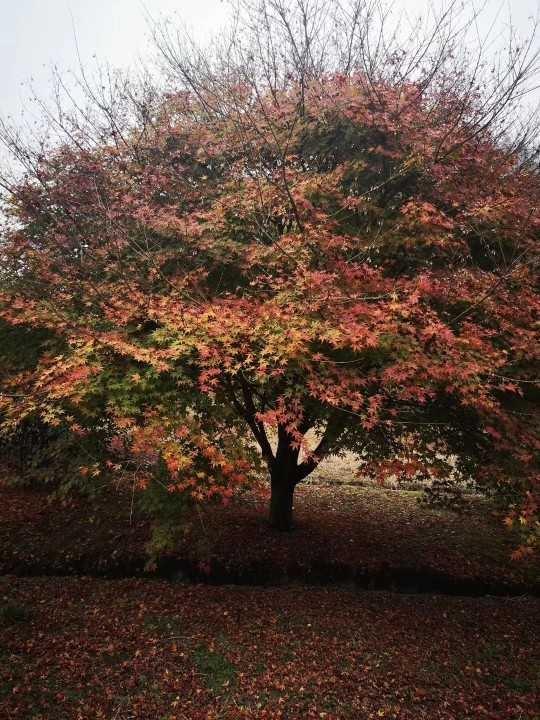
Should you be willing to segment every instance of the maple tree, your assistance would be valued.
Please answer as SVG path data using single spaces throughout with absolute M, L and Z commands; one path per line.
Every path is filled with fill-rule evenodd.
M 328 8 L 306 0 L 295 5 L 269 0 L 242 4 L 232 34 L 208 53 L 176 41 L 167 26 L 155 27 L 155 40 L 168 74 L 169 88 L 109 75 L 97 89 L 82 77 L 89 109 L 58 112 L 52 123 L 60 138 L 25 144 L 4 125 L 2 138 L 26 169 L 23 179 L 4 181 L 10 220 L 4 234 L 0 317 L 9 324 L 48 329 L 51 335 L 35 367 L 9 375 L 0 402 L 6 432 L 34 414 L 79 436 L 106 427 L 111 471 L 129 468 L 141 485 L 151 483 L 158 467 L 169 493 L 226 500 L 254 480 L 262 457 L 271 481 L 271 524 L 283 530 L 291 527 L 294 489 L 329 454 L 351 449 L 360 455 L 364 474 L 434 478 L 453 483 L 464 477 L 507 494 L 516 518 L 534 524 L 538 500 L 538 248 L 540 185 L 531 121 L 511 132 L 518 105 L 538 67 L 533 41 L 511 48 L 508 65 L 486 69 L 484 54 L 467 52 L 459 22 L 449 10 L 421 40 L 394 36 L 374 45 L 368 40 L 385 28 L 373 15 L 373 4 L 360 1 Z M 100 472 L 100 457 L 83 468 L 87 477 Z

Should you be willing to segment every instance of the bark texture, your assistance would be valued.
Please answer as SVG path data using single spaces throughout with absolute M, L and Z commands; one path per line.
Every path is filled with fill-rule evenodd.
M 273 473 L 271 480 L 270 522 L 271 526 L 276 529 L 282 531 L 288 531 L 292 529 L 293 521 L 293 500 L 294 496 L 295 482 L 285 476 Z

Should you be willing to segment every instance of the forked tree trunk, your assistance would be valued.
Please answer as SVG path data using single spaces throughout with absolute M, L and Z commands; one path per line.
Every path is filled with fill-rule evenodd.
M 292 529 L 293 511 L 293 502 L 295 483 L 287 476 L 273 471 L 271 479 L 270 523 L 273 528 L 282 531 L 288 531 Z

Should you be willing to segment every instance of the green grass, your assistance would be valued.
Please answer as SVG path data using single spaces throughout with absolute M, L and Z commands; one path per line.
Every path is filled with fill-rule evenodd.
M 12 604 L 7 604 L 0 607 L 0 622 L 7 624 L 25 623 L 30 621 L 32 613 L 28 607 Z
M 236 669 L 228 660 L 225 656 L 220 653 L 210 649 L 204 645 L 200 645 L 195 650 L 193 654 L 193 661 L 199 673 L 201 674 L 208 689 L 215 693 L 222 691 L 233 686 L 235 682 L 237 673 Z
M 147 615 L 144 620 L 144 627 L 146 631 L 152 634 L 158 635 L 162 638 L 174 638 L 180 636 L 185 630 L 185 626 L 178 616 L 165 616 Z

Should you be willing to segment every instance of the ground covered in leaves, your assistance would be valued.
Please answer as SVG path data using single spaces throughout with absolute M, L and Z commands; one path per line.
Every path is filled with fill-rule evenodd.
M 94 502 L 71 498 L 62 503 L 34 490 L 4 486 L 0 490 L 0 718 L 8 720 L 207 720 L 278 719 L 358 720 L 372 718 L 540 720 L 540 610 L 538 558 L 517 562 L 509 558 L 517 541 L 488 503 L 476 497 L 465 514 L 425 509 L 418 502 L 418 493 L 325 482 L 320 479 L 298 490 L 296 504 L 297 529 L 288 535 L 271 531 L 265 521 L 267 498 L 253 495 L 227 507 L 201 508 L 193 514 L 175 549 L 156 568 L 175 582 L 145 577 L 110 578 L 143 573 L 151 525 L 128 495 L 99 495 Z M 481 594 L 487 590 L 514 597 L 458 597 L 440 593 Z M 360 591 L 358 587 L 401 589 L 402 594 Z M 341 587 L 314 587 L 339 582 Z M 86 573 L 110 577 L 80 577 Z M 222 584 L 232 581 L 252 587 Z M 438 594 L 404 594 L 419 591 Z
M 6 576 L 0 579 L 0 716 L 9 720 L 87 720 L 102 718 L 109 720 L 175 720 L 264 718 L 336 720 L 367 718 L 496 718 L 531 719 L 540 717 L 540 644 L 533 642 L 540 623 L 540 600 L 532 598 L 456 598 L 353 591 L 334 588 L 256 588 L 185 586 L 147 579 L 113 580 L 78 578 L 18 578 Z
M 296 499 L 296 530 L 289 534 L 272 532 L 266 523 L 267 499 L 254 495 L 227 507 L 206 507 L 194 512 L 175 548 L 159 565 L 158 571 L 201 581 L 270 585 L 294 582 L 325 583 L 354 583 L 359 586 L 410 591 L 440 591 L 464 594 L 540 592 L 539 557 L 514 562 L 510 557 L 519 540 L 503 526 L 501 519 L 486 502 L 476 498 L 465 514 L 427 509 L 418 503 L 418 493 L 345 485 L 338 486 L 319 483 L 299 488 Z M 48 496 L 34 491 L 5 487 L 0 490 L 0 573 L 29 574 L 78 574 L 120 576 L 141 575 L 148 561 L 147 546 L 151 525 L 126 495 L 100 496 L 90 505 L 87 500 L 70 499 L 63 504 L 48 501 Z

